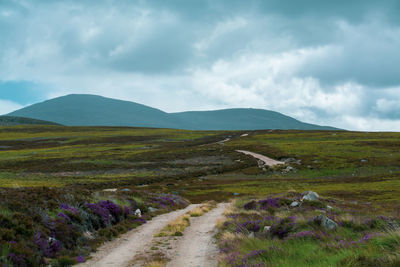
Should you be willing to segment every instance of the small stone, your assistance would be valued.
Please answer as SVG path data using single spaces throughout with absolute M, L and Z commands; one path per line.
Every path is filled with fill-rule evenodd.
M 125 188 L 120 191 L 124 192 L 131 192 L 131 189 L 127 188 Z
M 265 226 L 263 230 L 263 234 L 264 232 L 266 234 L 267 232 L 268 234 L 271 228 L 271 226 Z
M 248 238 L 254 238 L 255 237 L 255 233 L 254 232 L 250 232 L 250 235 L 249 233 Z
M 303 193 L 302 201 L 303 200 L 315 201 L 319 199 L 319 195 L 315 192 L 309 191 L 307 191 Z
M 361 162 L 364 163 L 365 163 L 369 161 L 366 159 L 361 159 Z
M 321 225 L 323 227 L 328 230 L 333 230 L 337 228 L 338 226 L 338 224 L 329 218 L 324 215 L 318 215 L 315 219 L 315 221 L 319 222 Z
M 327 209 L 332 210 L 334 208 L 329 205 L 327 205 Z
M 298 207 L 299 205 L 300 204 L 296 201 L 293 201 L 290 205 L 290 207 Z
M 95 239 L 95 238 L 91 232 L 89 231 L 87 231 L 83 233 L 83 235 L 86 239 L 91 240 Z
M 104 189 L 103 192 L 116 192 L 117 190 L 117 188 L 114 188 L 110 189 Z
M 241 194 L 234 192 L 236 193 L 233 193 L 234 196 L 239 196 Z
M 139 216 L 137 217 L 141 218 L 141 210 L 139 209 L 137 209 L 134 214 L 136 215 L 134 216 Z

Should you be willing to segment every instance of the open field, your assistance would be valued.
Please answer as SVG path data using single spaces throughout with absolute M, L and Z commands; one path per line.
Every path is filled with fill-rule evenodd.
M 226 201 L 235 197 L 258 198 L 282 192 L 302 192 L 308 190 L 316 191 L 325 198 L 332 198 L 378 214 L 399 216 L 400 201 L 400 133 L 370 133 L 335 131 L 204 131 L 189 131 L 164 129 L 101 127 L 24 126 L 0 127 L 0 230 L 2 251 L 26 252 L 25 258 L 32 259 L 36 249 L 19 246 L 20 242 L 33 242 L 42 240 L 42 235 L 52 239 L 52 233 L 43 222 L 43 218 L 60 223 L 63 211 L 62 204 L 78 209 L 81 215 L 91 213 L 86 203 L 98 204 L 109 199 L 123 210 L 125 205 L 131 209 L 139 207 L 149 216 L 143 203 L 153 203 L 154 199 L 178 195 L 195 203 L 207 200 Z M 124 215 L 119 214 L 110 231 L 107 225 L 92 226 L 101 232 L 91 241 L 79 240 L 89 243 L 73 245 L 66 249 L 71 259 L 79 253 L 85 255 L 102 242 L 131 228 L 129 220 L 139 223 L 132 212 Z M 288 164 L 271 167 L 258 163 L 253 157 L 236 152 L 236 150 L 253 151 Z M 101 190 L 113 188 L 126 189 L 126 193 L 111 194 L 106 198 Z M 82 224 L 83 217 L 78 218 L 73 233 L 79 234 L 87 230 Z M 177 208 L 174 203 L 166 201 L 158 213 Z M 21 229 L 15 226 L 22 221 L 27 221 Z M 43 254 L 39 262 L 50 262 Z M 1 263 L 10 259 L 3 255 L 0 259 Z M 73 212 L 66 210 L 67 215 L 74 216 Z M 49 256 L 58 257 L 57 253 L 53 252 Z M 159 208 L 160 204 L 157 199 L 155 207 Z M 34 219 L 27 220 L 26 216 Z

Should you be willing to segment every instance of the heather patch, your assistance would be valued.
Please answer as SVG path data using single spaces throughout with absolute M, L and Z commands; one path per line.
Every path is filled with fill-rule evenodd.
M 76 263 L 84 262 L 89 253 L 106 241 L 110 240 L 125 232 L 145 223 L 149 219 L 155 215 L 148 211 L 148 206 L 157 210 L 157 214 L 184 207 L 189 204 L 179 196 L 164 194 L 147 193 L 132 191 L 110 193 L 106 192 L 74 191 L 56 189 L 40 188 L 38 189 L 22 189 L 8 190 L 1 195 L 1 204 L 8 207 L 7 211 L 0 215 L 0 243 L 1 251 L 0 264 L 7 266 L 42 266 L 46 265 L 59 266 L 69 266 Z
M 257 200 L 238 199 L 233 210 L 226 214 L 226 221 L 220 225 L 220 231 L 217 236 L 220 249 L 222 254 L 220 266 L 397 266 L 400 262 L 400 237 L 399 233 L 400 225 L 400 218 L 395 210 L 392 215 L 382 216 L 369 209 L 355 208 L 347 202 L 338 200 L 321 198 L 311 201 L 302 199 L 302 194 L 295 194 L 291 193 L 277 195 Z M 296 205 L 291 204 L 297 201 Z

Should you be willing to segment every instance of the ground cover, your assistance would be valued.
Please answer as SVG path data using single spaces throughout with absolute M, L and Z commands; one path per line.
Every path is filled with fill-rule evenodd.
M 0 199 L 0 244 L 2 253 L 0 259 L 0 263 L 9 266 L 40 266 L 44 265 L 61 266 L 69 266 L 74 263 L 83 262 L 88 255 L 101 244 L 116 237 L 121 234 L 144 223 L 153 216 L 187 206 L 188 202 L 178 196 L 173 195 L 138 192 L 127 188 L 119 191 L 111 190 L 94 192 L 63 189 L 34 188 L 30 189 L 2 189 Z
M 400 133 L 368 133 L 337 131 L 242 131 L 223 132 L 111 127 L 16 126 L 12 127 L 0 127 L 0 180 L 1 194 L 0 205 L 2 218 L 7 218 L 3 225 L 10 224 L 13 229 L 22 220 L 37 220 L 47 238 L 51 237 L 51 230 L 43 224 L 43 216 L 51 211 L 54 218 L 60 221 L 54 213 L 58 209 L 64 194 L 75 196 L 74 202 L 98 204 L 101 200 L 94 197 L 96 193 L 108 188 L 128 189 L 144 197 L 153 193 L 178 195 L 196 203 L 211 200 L 221 202 L 240 197 L 262 198 L 267 195 L 294 190 L 298 193 L 309 189 L 318 192 L 325 197 L 362 205 L 382 215 L 390 216 L 399 211 L 400 195 Z M 31 242 L 34 235 L 31 231 L 18 233 L 4 231 L 2 261 L 8 260 L 8 252 L 30 258 L 22 248 L 12 250 L 10 235 Z M 283 166 L 270 168 L 263 166 L 250 156 L 240 154 L 235 150 L 245 150 L 259 153 L 274 159 L 288 162 Z M 19 206 L 15 209 L 9 200 L 14 200 L 13 195 L 20 196 L 26 207 Z M 127 196 L 122 195 L 114 199 L 107 199 L 121 207 Z M 71 246 L 64 254 L 72 259 L 78 250 Z M 125 225 L 129 217 L 124 217 L 117 225 Z M 42 255 L 32 246 L 33 255 Z M 42 263 L 52 258 L 39 257 Z M 129 227 L 122 227 L 117 233 L 126 231 Z M 105 235 L 115 230 L 103 230 Z M 106 229 L 114 229 L 110 224 Z
M 302 194 L 291 192 L 286 194 L 277 194 L 259 199 L 238 199 L 232 209 L 226 213 L 227 218 L 225 222 L 220 223 L 220 231 L 218 235 L 219 245 L 223 255 L 220 266 L 400 266 L 400 215 L 397 210 L 392 210 L 391 214 L 383 215 L 372 205 L 343 201 L 332 198 L 322 198 L 309 200 L 303 199 L 307 192 Z

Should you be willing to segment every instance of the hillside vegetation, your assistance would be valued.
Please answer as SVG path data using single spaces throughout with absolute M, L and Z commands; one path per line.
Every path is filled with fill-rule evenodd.
M 67 95 L 20 109 L 9 114 L 12 116 L 21 116 L 43 120 L 53 121 L 64 125 L 75 126 L 123 126 L 168 128 L 198 130 L 237 130 L 246 129 L 250 130 L 261 129 L 297 129 L 310 130 L 335 129 L 331 127 L 325 127 L 301 122 L 295 119 L 273 111 L 257 109 L 232 109 L 209 111 L 199 111 L 176 113 L 167 113 L 160 110 L 136 103 L 127 101 L 112 99 L 94 95 Z
M 0 116 L 0 126 L 5 126 L 24 125 L 59 125 L 59 124 L 47 121 L 46 121 L 35 119 L 21 117 L 9 116 Z

